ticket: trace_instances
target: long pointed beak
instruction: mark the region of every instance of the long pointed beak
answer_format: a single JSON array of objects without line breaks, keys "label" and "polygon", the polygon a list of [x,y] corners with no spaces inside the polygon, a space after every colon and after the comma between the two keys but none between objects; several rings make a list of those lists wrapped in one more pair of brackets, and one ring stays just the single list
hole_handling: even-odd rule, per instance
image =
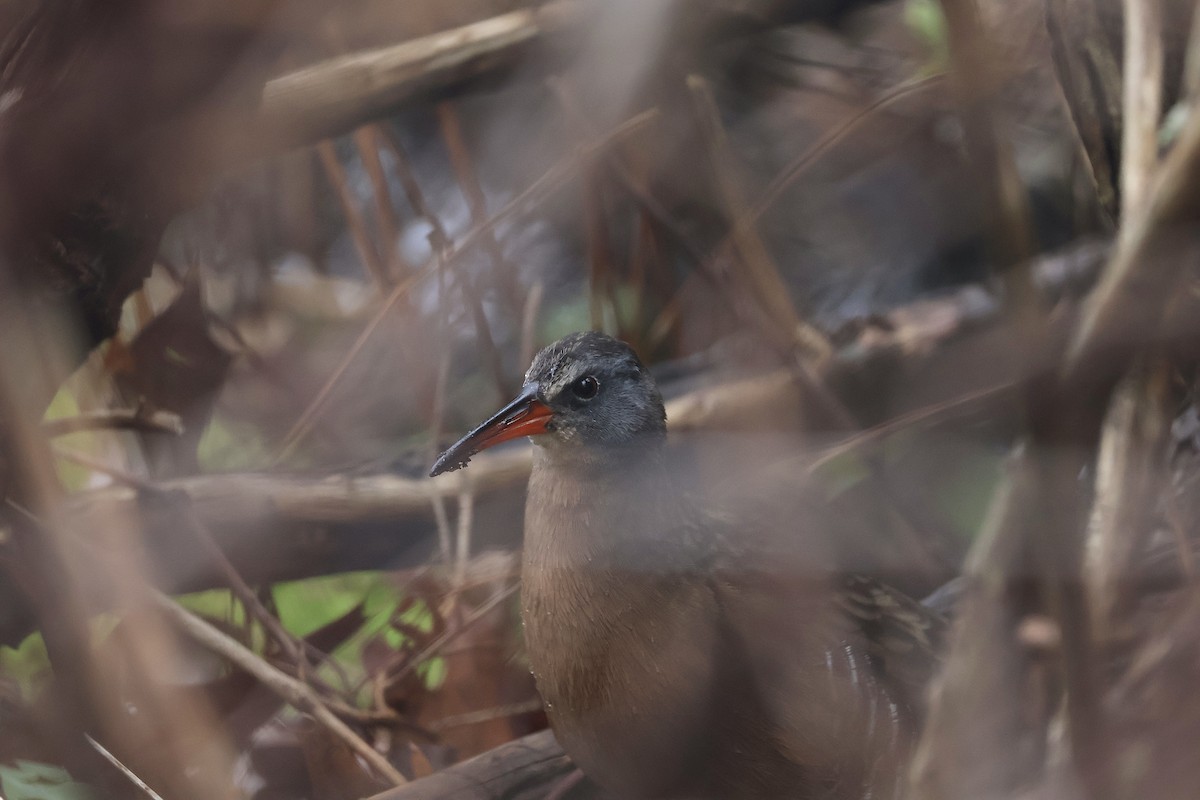
[{"label": "long pointed beak", "polygon": [[534,435],[546,432],[548,423],[553,416],[553,411],[537,397],[538,384],[527,384],[517,397],[491,417],[466,435],[439,456],[430,473],[430,478],[446,472],[451,472],[466,466],[472,456],[491,446],[523,436]]}]

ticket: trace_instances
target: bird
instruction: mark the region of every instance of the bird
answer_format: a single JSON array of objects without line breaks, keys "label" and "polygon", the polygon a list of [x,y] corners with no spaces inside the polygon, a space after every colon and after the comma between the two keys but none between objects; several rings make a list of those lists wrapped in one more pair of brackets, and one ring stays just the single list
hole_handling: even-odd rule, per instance
[{"label": "bird", "polygon": [[709,486],[671,458],[664,403],[653,377],[630,346],[601,332],[587,331],[563,337],[535,355],[517,397],[441,454],[430,476],[463,468],[479,451],[526,435],[536,444],[527,492],[521,579],[521,608],[527,654],[548,718],[559,742],[583,773],[618,798],[654,798],[883,800],[905,796],[905,767],[921,722],[925,687],[936,667],[937,644],[945,623],[939,615],[885,584],[830,564],[830,549],[813,530],[814,505],[789,469],[762,469],[728,447],[728,479]]}]

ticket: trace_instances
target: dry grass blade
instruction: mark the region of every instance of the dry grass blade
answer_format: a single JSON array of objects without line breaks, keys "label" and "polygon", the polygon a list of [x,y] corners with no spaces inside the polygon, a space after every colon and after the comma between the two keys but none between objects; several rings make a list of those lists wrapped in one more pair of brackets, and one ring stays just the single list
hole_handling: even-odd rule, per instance
[{"label": "dry grass blade", "polygon": [[[475,164],[464,134],[460,117],[453,103],[444,101],[437,105],[437,117],[459,187],[466,201],[474,225],[483,225],[488,218],[486,198],[479,180]],[[507,291],[507,299],[515,312],[519,304],[513,265],[505,257],[494,230],[484,235],[482,247],[488,254],[500,283]]]}]

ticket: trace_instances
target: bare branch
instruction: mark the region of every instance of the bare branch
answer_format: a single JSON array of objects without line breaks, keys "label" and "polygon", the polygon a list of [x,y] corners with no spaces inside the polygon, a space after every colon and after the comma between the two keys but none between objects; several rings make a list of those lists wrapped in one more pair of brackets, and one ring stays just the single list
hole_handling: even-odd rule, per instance
[{"label": "bare branch", "polygon": [[181,420],[177,414],[165,411],[153,411],[138,409],[116,409],[88,412],[71,417],[51,419],[42,422],[42,431],[49,439],[84,431],[111,430],[123,430],[164,433],[178,435],[183,431]]},{"label": "bare branch", "polygon": [[577,2],[560,2],[534,8],[524,9],[393,46],[338,57],[268,81],[263,91],[259,123],[268,143],[281,149],[348,132],[363,123],[385,116],[400,103],[473,78],[515,61],[533,42],[564,26],[578,7]]},{"label": "bare branch", "polygon": [[572,773],[574,767],[555,739],[551,731],[547,730],[501,746],[460,764],[455,765],[407,786],[377,794],[369,800],[476,800],[543,800],[554,787]]}]

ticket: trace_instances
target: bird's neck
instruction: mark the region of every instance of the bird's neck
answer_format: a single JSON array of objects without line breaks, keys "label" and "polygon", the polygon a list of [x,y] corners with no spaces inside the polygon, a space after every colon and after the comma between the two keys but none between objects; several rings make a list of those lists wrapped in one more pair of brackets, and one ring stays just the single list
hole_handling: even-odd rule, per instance
[{"label": "bird's neck", "polygon": [[[558,458],[553,450],[539,450],[535,458],[527,499],[522,584],[522,607],[528,656],[558,739],[584,771],[615,788],[617,796],[658,796],[691,768],[694,752],[684,739],[702,729],[713,668],[706,656],[714,651],[716,631],[711,622],[717,613],[707,582],[697,577],[696,553],[688,538],[697,529],[687,522],[660,448],[651,448],[616,461],[609,458]],[[648,717],[660,718],[661,724],[646,724]]]},{"label": "bird's neck", "polygon": [[527,634],[545,623],[561,642],[568,638],[579,641],[596,639],[596,631],[624,625],[621,615],[659,603],[665,584],[683,573],[693,573],[695,556],[679,529],[685,526],[685,511],[672,484],[659,447],[628,454],[620,465],[604,460],[558,459],[554,451],[539,451],[535,457],[527,498],[522,577]]},{"label": "bird's neck", "polygon": [[664,461],[662,448],[656,440],[644,446],[608,451],[591,450],[586,456],[548,449],[536,450],[529,486],[526,513],[526,563],[546,566],[569,567],[588,563],[595,567],[620,565],[609,562],[641,554],[681,519],[682,509]]}]

